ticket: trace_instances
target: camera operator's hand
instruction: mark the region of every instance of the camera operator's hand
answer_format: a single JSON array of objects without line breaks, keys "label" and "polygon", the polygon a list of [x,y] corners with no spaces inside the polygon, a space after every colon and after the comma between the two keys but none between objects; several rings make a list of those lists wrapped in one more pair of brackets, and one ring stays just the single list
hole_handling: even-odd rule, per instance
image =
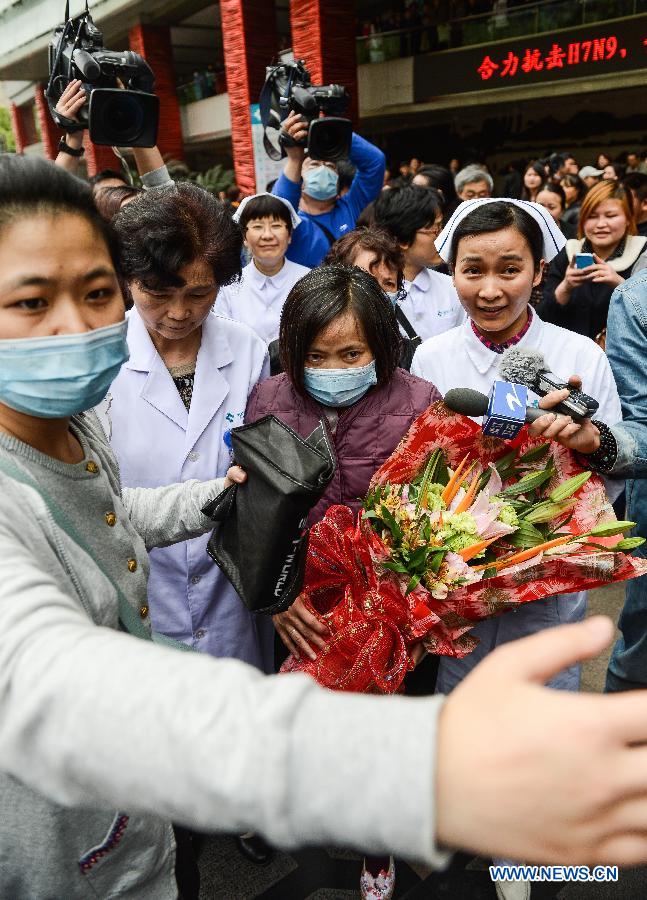
[{"label": "camera operator's hand", "polygon": [[[86,101],[86,92],[80,80],[73,80],[67,86],[63,92],[55,108],[57,113],[75,122],[79,122],[76,115]],[[70,138],[75,138],[79,135],[79,147],[82,140],[82,132],[75,132],[67,136]],[[69,146],[73,146],[71,142]]]},{"label": "camera operator's hand", "polygon": [[[301,170],[305,154],[304,146],[285,146],[287,157],[287,161],[284,170],[285,176],[291,181],[299,183],[301,179]],[[294,141],[301,142],[307,138],[308,132],[308,122],[302,115],[296,112],[291,112],[284,121],[281,130]]]},{"label": "camera operator's hand", "polygon": [[[77,113],[86,101],[86,92],[80,80],[73,80],[67,86],[61,95],[55,109],[57,113],[73,122],[78,122]],[[54,163],[76,175],[78,167],[78,158],[60,149]],[[65,144],[73,151],[79,151],[83,145],[84,130],[65,133],[64,138]]]}]

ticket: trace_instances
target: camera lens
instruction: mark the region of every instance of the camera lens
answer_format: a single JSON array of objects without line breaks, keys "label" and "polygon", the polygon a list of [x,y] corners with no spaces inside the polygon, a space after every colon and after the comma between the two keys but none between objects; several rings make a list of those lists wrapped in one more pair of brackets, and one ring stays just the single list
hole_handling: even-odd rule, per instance
[{"label": "camera lens", "polygon": [[114,143],[119,146],[130,146],[139,136],[144,125],[144,112],[138,98],[123,92],[118,95],[114,94],[101,108],[100,124],[104,131],[114,136]]},{"label": "camera lens", "polygon": [[321,128],[318,132],[319,149],[323,159],[334,159],[341,155],[340,150],[343,151],[343,136],[341,141],[337,130],[332,127],[330,128]]},{"label": "camera lens", "polygon": [[349,156],[352,133],[352,124],[350,120],[331,117],[325,117],[314,120],[310,125],[308,139],[308,152],[313,158],[325,160],[334,160]]}]

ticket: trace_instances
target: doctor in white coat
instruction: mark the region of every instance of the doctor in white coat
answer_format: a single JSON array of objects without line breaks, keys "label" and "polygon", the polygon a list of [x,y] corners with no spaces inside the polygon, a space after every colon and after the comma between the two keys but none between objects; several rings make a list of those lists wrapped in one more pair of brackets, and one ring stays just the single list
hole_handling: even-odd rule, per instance
[{"label": "doctor in white coat", "polygon": [[[582,372],[583,390],[600,401],[597,418],[611,425],[621,420],[621,408],[613,375],[604,352],[590,339],[542,321],[529,305],[531,288],[541,277],[540,259],[549,261],[566,241],[542,206],[525,201],[486,200],[472,200],[461,205],[437,240],[439,252],[451,263],[456,287],[469,318],[463,324],[423,342],[414,355],[411,373],[435,383],[443,395],[452,387],[467,387],[488,394],[497,376],[502,352],[511,345],[539,350],[551,370],[559,373]],[[493,647],[549,626],[582,618],[586,610],[586,592],[552,597],[528,605],[519,610],[479,623],[472,633],[481,639],[476,649],[462,660],[441,658],[437,689],[448,693]],[[579,684],[579,666],[573,666],[550,681],[552,686],[577,691]],[[530,391],[529,400],[537,399]]]},{"label": "doctor in white coat", "polygon": [[[241,235],[220,203],[197,186],[181,184],[176,191],[157,192],[137,199],[121,211],[116,222],[122,255],[122,268],[135,304],[128,317],[129,358],[110,389],[111,442],[119,462],[124,487],[153,487],[194,479],[203,480],[224,474],[231,463],[230,430],[242,423],[248,396],[257,381],[269,374],[267,351],[264,342],[247,326],[213,314],[212,309],[220,285],[230,282],[240,271]],[[273,630],[271,620],[252,615],[206,552],[208,535],[152,551],[148,593],[151,619],[155,630],[216,656],[238,658],[268,672],[272,670]]]}]

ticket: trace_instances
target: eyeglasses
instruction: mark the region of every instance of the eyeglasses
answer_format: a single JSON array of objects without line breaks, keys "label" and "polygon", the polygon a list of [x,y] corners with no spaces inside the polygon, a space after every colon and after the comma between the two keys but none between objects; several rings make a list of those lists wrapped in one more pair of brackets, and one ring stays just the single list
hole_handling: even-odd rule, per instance
[{"label": "eyeglasses", "polygon": [[419,229],[418,228],[417,233],[419,234],[431,236],[437,236],[442,230],[443,225],[441,221],[434,223],[432,227]]}]

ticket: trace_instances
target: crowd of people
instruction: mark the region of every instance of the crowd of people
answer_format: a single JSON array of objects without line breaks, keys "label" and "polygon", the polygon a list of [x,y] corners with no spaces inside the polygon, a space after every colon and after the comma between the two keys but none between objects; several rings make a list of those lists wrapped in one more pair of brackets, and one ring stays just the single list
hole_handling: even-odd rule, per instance
[{"label": "crowd of people", "polygon": [[[426,699],[352,697],[327,693],[303,676],[268,678],[287,655],[314,657],[330,633],[302,598],[273,617],[252,614],[205,551],[212,524],[202,509],[228,485],[247,481],[231,454],[231,428],[274,414],[305,440],[322,421],[336,457],[336,472],[307,521],[314,525],[334,503],[358,510],[375,470],[389,457],[418,415],[458,384],[489,392],[503,350],[516,345],[539,349],[556,373],[573,376],[600,404],[596,425],[546,413],[532,428],[582,453],[590,467],[607,475],[609,497],[618,500],[626,477],[640,476],[644,446],[640,360],[644,352],[647,257],[647,169],[636,152],[617,163],[603,155],[585,167],[564,152],[507,173],[500,197],[485,165],[402,163],[393,178],[381,149],[353,133],[349,161],[312,159],[305,151],[306,122],[294,113],[283,124],[290,141],[284,171],[269,191],[227,205],[196,185],[172,182],[157,147],[133,151],[143,187],[136,189],[117,167],[84,183],[76,178],[82,133],[68,133],[55,164],[16,157],[0,158],[0,690],[3,804],[1,895],[12,896],[197,898],[195,832],[224,829],[237,833],[240,851],[258,864],[271,858],[271,844],[342,843],[366,849],[359,890],[365,900],[389,900],[395,890],[394,854],[442,866],[454,847],[517,860],[644,862],[644,699],[577,699],[580,664],[610,641],[608,624],[584,621],[587,594],[549,597],[477,625],[479,648],[463,659],[424,660],[421,645],[412,656]],[[635,584],[610,689],[643,686],[640,582]],[[73,81],[59,100],[60,112],[72,120],[85,92]],[[26,827],[35,846],[56,848],[41,866],[28,861],[20,841]],[[489,756],[488,787],[475,789],[485,756],[506,742],[505,766]],[[500,900],[529,897],[529,883],[497,882]],[[586,767],[578,766],[583,735],[590,749]],[[633,335],[630,361],[618,348]],[[385,808],[383,794],[408,799]],[[568,786],[569,809],[555,802]],[[639,310],[624,322],[623,303]]]},{"label": "crowd of people", "polygon": [[555,24],[555,14],[559,13],[559,23],[562,28],[581,22],[582,12],[577,3],[557,10],[554,4],[542,9],[542,5],[530,0],[411,0],[396,7],[389,2],[371,4],[370,16],[366,14],[356,19],[356,33],[358,37],[358,61],[376,63],[389,59],[409,56],[518,35],[519,18],[530,19],[534,24],[548,27]]}]

